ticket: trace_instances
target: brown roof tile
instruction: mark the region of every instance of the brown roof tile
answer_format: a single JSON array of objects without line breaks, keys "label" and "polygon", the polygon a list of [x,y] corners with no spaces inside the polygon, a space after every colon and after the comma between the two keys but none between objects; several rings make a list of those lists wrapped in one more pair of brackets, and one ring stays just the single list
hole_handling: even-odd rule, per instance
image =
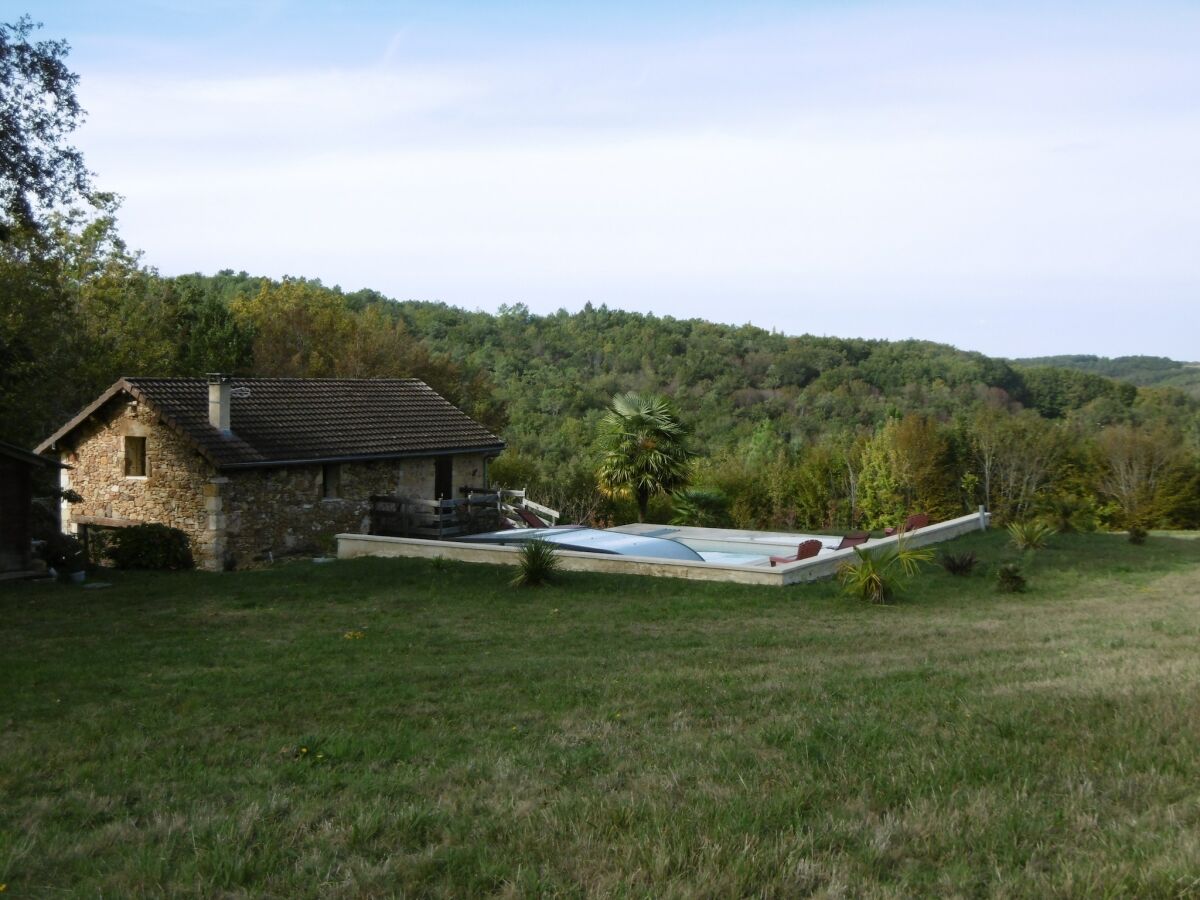
[{"label": "brown roof tile", "polygon": [[[189,378],[137,378],[126,378],[116,385],[153,407],[165,421],[197,446],[218,468],[245,467],[372,457],[381,458],[443,453],[462,450],[500,451],[504,442],[417,379],[335,379],[235,378],[231,380],[231,434],[224,434],[208,422],[208,380]],[[47,447],[73,429],[98,404],[94,405],[41,445]]]}]

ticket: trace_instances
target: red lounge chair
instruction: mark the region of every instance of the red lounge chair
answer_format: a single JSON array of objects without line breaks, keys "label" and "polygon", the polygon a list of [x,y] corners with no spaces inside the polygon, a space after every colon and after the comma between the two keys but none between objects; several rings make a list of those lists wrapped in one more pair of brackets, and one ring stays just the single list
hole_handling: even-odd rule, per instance
[{"label": "red lounge chair", "polygon": [[782,563],[788,563],[814,557],[819,553],[823,546],[821,541],[817,540],[808,540],[799,544],[798,549],[796,554],[792,556],[770,556],[770,562],[771,566]]},{"label": "red lounge chair", "polygon": [[887,527],[884,532],[885,536],[891,536],[897,534],[900,529],[907,533],[929,525],[930,522],[928,514],[915,514],[907,518],[901,529],[894,527]]},{"label": "red lounge chair", "polygon": [[845,535],[835,549],[839,550],[857,546],[866,542],[869,538],[869,532],[857,531]]},{"label": "red lounge chair", "polygon": [[531,528],[544,528],[549,527],[546,523],[527,509],[518,507],[516,510],[517,515]]}]

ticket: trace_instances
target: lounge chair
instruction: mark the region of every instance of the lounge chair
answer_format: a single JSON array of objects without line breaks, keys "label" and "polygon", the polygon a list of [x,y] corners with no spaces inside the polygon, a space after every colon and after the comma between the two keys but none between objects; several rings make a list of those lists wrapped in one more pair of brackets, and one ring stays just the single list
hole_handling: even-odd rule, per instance
[{"label": "lounge chair", "polygon": [[525,522],[528,527],[533,528],[545,528],[549,527],[546,523],[537,516],[525,508],[517,507],[515,511],[520,518]]},{"label": "lounge chair", "polygon": [[823,546],[822,542],[818,540],[807,540],[798,545],[797,554],[790,556],[771,556],[770,561],[771,567],[780,564],[793,562],[814,557],[820,552]]},{"label": "lounge chair", "polygon": [[860,531],[856,531],[845,535],[835,549],[840,550],[860,545],[868,541],[870,536],[868,532]]},{"label": "lounge chair", "polygon": [[885,536],[891,536],[896,534],[901,531],[907,533],[929,525],[930,520],[928,515],[923,513],[909,516],[900,528],[892,526],[885,528],[884,532]]}]

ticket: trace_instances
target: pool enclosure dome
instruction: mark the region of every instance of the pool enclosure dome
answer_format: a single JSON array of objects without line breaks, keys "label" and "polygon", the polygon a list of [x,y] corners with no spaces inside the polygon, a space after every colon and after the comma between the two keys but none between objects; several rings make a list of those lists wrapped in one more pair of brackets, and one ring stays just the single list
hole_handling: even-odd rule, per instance
[{"label": "pool enclosure dome", "polygon": [[456,538],[457,542],[477,544],[518,545],[531,541],[541,540],[565,550],[604,554],[692,561],[703,561],[703,556],[680,542],[661,538],[611,531],[605,531],[577,525],[552,527],[513,529]]}]

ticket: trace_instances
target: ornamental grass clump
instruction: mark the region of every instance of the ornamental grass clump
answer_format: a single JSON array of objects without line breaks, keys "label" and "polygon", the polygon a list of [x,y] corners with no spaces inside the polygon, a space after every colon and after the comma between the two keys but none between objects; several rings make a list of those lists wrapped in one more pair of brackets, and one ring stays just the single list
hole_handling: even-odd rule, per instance
[{"label": "ornamental grass clump", "polygon": [[937,560],[945,571],[952,575],[959,576],[969,576],[977,563],[977,557],[974,552],[967,551],[959,553],[943,552]]},{"label": "ornamental grass clump", "polygon": [[1055,529],[1041,521],[1034,520],[1020,522],[1013,522],[1009,524],[1008,529],[1012,545],[1021,550],[1039,550],[1045,548],[1050,537],[1055,534]]},{"label": "ornamental grass clump", "polygon": [[910,548],[900,542],[882,551],[876,552],[854,547],[855,560],[843,562],[837,571],[844,593],[856,599],[875,604],[891,603],[907,581],[917,574],[921,563],[929,561],[933,558],[933,550],[926,548]]},{"label": "ornamental grass clump", "polygon": [[537,587],[552,582],[561,570],[560,560],[553,545],[543,540],[534,540],[523,543],[520,550],[517,575],[509,583],[514,587]]}]

